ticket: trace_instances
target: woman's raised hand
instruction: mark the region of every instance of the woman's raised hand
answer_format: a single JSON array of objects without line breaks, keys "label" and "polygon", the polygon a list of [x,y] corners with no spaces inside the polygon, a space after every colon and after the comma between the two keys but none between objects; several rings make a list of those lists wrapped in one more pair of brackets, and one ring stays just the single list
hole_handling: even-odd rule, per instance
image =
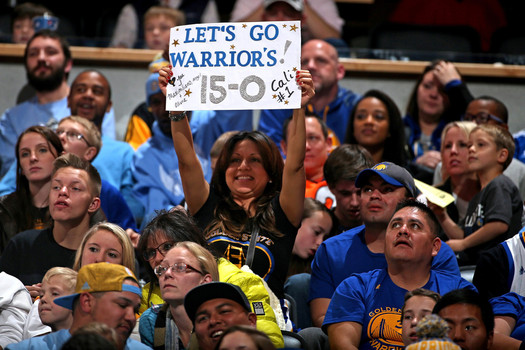
[{"label": "woman's raised hand", "polygon": [[296,80],[302,91],[301,104],[301,108],[304,108],[315,94],[315,90],[313,85],[313,81],[310,72],[307,70],[298,70],[296,73]]},{"label": "woman's raised hand", "polygon": [[158,72],[159,74],[158,83],[159,81],[159,86],[163,94],[166,95],[166,91],[167,85],[169,81],[173,75],[172,69],[170,64],[170,66],[166,66],[162,67]]}]

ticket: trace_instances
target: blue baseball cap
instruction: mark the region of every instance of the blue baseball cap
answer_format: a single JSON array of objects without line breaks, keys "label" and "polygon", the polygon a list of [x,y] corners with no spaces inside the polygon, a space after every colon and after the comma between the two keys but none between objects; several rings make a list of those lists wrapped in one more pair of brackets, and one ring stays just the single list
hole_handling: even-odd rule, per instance
[{"label": "blue baseball cap", "polygon": [[375,174],[380,176],[384,181],[392,185],[400,187],[405,187],[411,197],[416,198],[418,193],[413,177],[405,168],[390,162],[383,162],[377,164],[371,168],[362,170],[358,175],[355,182],[355,186],[359,188],[364,186],[371,175]]}]

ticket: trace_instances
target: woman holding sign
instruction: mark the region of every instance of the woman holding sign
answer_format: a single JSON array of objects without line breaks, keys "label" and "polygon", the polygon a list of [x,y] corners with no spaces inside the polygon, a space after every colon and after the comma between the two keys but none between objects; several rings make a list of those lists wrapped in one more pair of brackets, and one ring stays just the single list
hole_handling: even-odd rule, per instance
[{"label": "woman holding sign", "polygon": [[[305,184],[305,175],[303,163],[305,155],[305,106],[315,93],[310,72],[302,70],[296,72],[296,81],[302,89],[301,108],[294,110],[292,120],[289,127],[289,145],[285,164],[275,143],[263,133],[256,131],[239,133],[231,137],[226,143],[218,159],[210,184],[205,181],[202,168],[194,150],[192,136],[189,124],[184,112],[170,112],[172,136],[179,163],[180,173],[186,201],[190,214],[194,216],[211,247],[239,267],[247,265],[257,274],[265,279],[271,289],[281,301],[285,298],[283,288],[287,273],[289,260],[303,212]],[[159,84],[165,95],[168,80],[174,75],[169,66],[159,70]]]}]

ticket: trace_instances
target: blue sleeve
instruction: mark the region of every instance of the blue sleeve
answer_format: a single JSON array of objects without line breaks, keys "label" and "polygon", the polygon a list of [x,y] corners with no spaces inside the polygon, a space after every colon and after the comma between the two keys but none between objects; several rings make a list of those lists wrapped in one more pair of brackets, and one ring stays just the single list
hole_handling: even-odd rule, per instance
[{"label": "blue sleeve", "polygon": [[249,131],[253,130],[253,110],[222,110],[220,111],[193,111],[190,123],[193,136],[194,144],[199,146],[201,154],[208,158],[212,147],[216,140],[224,133],[230,131]]},{"label": "blue sleeve", "polygon": [[148,346],[153,347],[154,332],[154,328],[157,316],[157,314],[153,312],[152,308],[148,308],[147,310],[143,312],[140,318],[139,325],[139,333],[141,342]]},{"label": "blue sleeve", "polygon": [[114,108],[112,107],[109,112],[106,113],[103,119],[101,128],[102,130],[102,134],[113,139],[116,139],[116,134],[115,117]]},{"label": "blue sleeve", "polygon": [[525,129],[514,135],[515,146],[515,150],[514,157],[515,158],[525,163]]},{"label": "blue sleeve", "polygon": [[102,209],[106,215],[108,221],[116,224],[125,229],[130,228],[136,231],[138,230],[132,213],[127,203],[118,189],[117,189],[106,181],[102,181],[101,204]]},{"label": "blue sleeve", "polygon": [[468,289],[473,291],[478,292],[477,288],[470,282],[462,278],[461,277],[458,288],[456,289]]},{"label": "blue sleeve", "polygon": [[449,274],[457,276],[460,276],[460,272],[456,256],[452,249],[444,242],[441,243],[441,248],[438,253],[434,258],[432,262],[432,269],[437,272]]},{"label": "blue sleeve", "polygon": [[142,219],[144,208],[138,199],[134,196],[133,191],[133,181],[131,167],[134,151],[132,147],[128,145],[129,147],[124,154],[123,163],[126,167],[122,170],[121,185],[119,189],[134,217],[138,220]]},{"label": "blue sleeve", "polygon": [[280,149],[280,142],[282,138],[283,132],[283,123],[287,118],[292,116],[292,110],[262,110],[260,116],[258,128],[259,131],[263,132],[271,138],[277,145]]},{"label": "blue sleeve", "polygon": [[510,316],[516,319],[523,313],[525,301],[524,297],[512,292],[500,296],[493,298],[489,300],[493,308],[494,314],[496,316]]},{"label": "blue sleeve", "polygon": [[[146,145],[142,145],[134,155],[132,165],[132,173],[134,182],[133,193],[136,198],[144,207],[144,212],[141,227],[143,227],[156,215],[154,210],[168,209],[179,204],[183,200],[184,196],[180,175],[176,166],[171,169],[165,169],[162,164],[152,164],[158,160],[159,152],[153,152],[153,148],[149,148],[150,152],[144,150]],[[177,162],[176,157],[172,162]]]},{"label": "blue sleeve", "polygon": [[[326,313],[323,324],[323,328],[330,324],[344,322],[356,322],[362,324],[364,323],[364,316],[366,313],[365,307],[364,286],[360,277],[360,275],[352,275],[341,283],[337,288],[331,300]],[[370,273],[365,275],[369,277]]]},{"label": "blue sleeve", "polygon": [[15,191],[16,189],[16,174],[17,166],[16,162],[13,162],[9,168],[7,172],[3,177],[0,182],[0,196],[6,195],[11,193]]},{"label": "blue sleeve", "polygon": [[318,298],[331,298],[337,286],[334,286],[333,281],[330,260],[327,251],[326,243],[322,243],[319,247],[314,256],[311,267],[312,268],[310,286],[309,301]]},{"label": "blue sleeve", "polygon": [[0,118],[0,177],[4,176],[15,159],[15,147],[17,140],[18,136],[15,129],[13,124],[11,123],[11,119],[9,112],[11,110],[6,110]]}]

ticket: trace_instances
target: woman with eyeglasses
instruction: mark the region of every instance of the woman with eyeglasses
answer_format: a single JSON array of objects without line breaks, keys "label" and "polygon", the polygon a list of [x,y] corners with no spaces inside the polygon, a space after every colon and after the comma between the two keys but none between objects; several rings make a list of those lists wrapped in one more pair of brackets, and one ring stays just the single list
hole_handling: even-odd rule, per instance
[{"label": "woman with eyeglasses", "polygon": [[196,286],[218,280],[219,274],[216,261],[212,254],[205,247],[193,242],[177,242],[170,250],[166,252],[163,260],[154,270],[159,282],[161,295],[165,303],[148,309],[141,316],[139,324],[139,331],[141,342],[153,348],[180,349],[188,348],[191,335],[193,329],[193,325],[184,308],[184,299],[187,293]]},{"label": "woman with eyeglasses", "polygon": [[64,151],[60,140],[53,130],[47,127],[39,126],[32,126],[25,130],[19,137],[15,148],[16,152],[16,190],[11,193],[0,198],[0,254],[3,252],[10,238],[20,232],[31,229],[42,229],[50,227],[52,220],[49,214],[48,199],[54,160]]},{"label": "woman with eyeglasses", "polygon": [[219,274],[219,281],[238,285],[244,292],[252,305],[260,305],[264,312],[257,313],[257,329],[265,332],[270,338],[277,348],[282,348],[284,344],[280,326],[284,326],[284,320],[282,314],[277,314],[281,309],[278,299],[273,299],[276,303],[272,304],[270,296],[261,278],[253,273],[241,270],[226,259],[222,257],[208,245],[196,223],[183,208],[178,207],[170,211],[160,210],[157,214],[147,225],[142,232],[137,249],[144,262],[144,267],[149,277],[149,282],[143,287],[141,304],[139,314],[143,313],[147,309],[164,303],[158,276],[154,271],[156,267],[160,265],[167,254],[178,242],[193,242],[207,249],[214,257],[217,263]]},{"label": "woman with eyeglasses", "polygon": [[413,161],[410,164],[410,170],[414,177],[431,185],[434,170],[441,160],[440,148],[442,131],[447,122],[458,121],[469,103],[473,98],[466,85],[462,80],[460,74],[452,63],[444,60],[435,60],[425,67],[423,72],[417,81],[410,96],[404,120],[405,132]]}]

